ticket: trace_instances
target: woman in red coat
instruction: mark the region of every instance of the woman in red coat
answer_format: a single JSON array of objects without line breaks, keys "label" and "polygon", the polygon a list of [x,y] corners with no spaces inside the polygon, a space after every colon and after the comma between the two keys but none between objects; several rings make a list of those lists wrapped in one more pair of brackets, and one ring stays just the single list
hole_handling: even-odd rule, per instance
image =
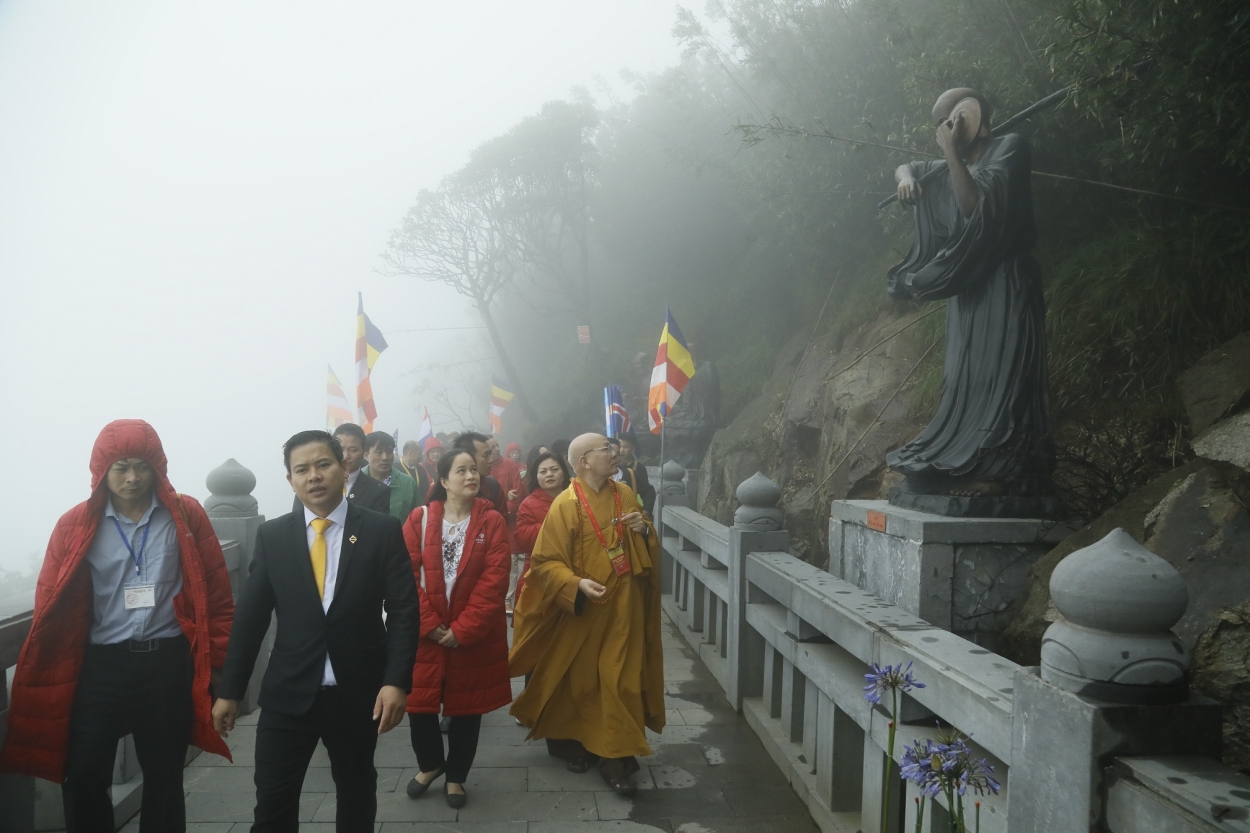
[{"label": "woman in red coat", "polygon": [[[527,495],[518,508],[514,533],[514,539],[517,549],[524,554],[524,562],[516,583],[514,598],[519,599],[530,564],[530,556],[539,532],[555,497],[568,487],[570,479],[569,473],[562,458],[549,451],[544,451],[534,456],[528,467],[526,487]],[[514,628],[516,623],[514,614]]]},{"label": "woman in red coat", "polygon": [[[506,522],[489,501],[477,496],[481,480],[471,453],[452,450],[439,461],[438,482],[432,487],[429,504],[414,510],[405,523],[404,534],[416,576],[421,607],[421,635],[407,708],[412,743],[420,771],[406,787],[410,798],[422,796],[434,780],[445,773],[446,804],[458,809],[467,803],[464,783],[475,756],[482,715],[512,702],[504,599],[509,578],[510,538]],[[446,756],[439,725],[439,710],[450,719]]]}]

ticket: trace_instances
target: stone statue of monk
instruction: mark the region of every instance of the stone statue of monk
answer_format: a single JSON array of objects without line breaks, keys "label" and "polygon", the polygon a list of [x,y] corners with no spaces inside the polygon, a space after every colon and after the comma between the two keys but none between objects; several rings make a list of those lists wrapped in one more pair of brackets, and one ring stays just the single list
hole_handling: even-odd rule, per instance
[{"label": "stone statue of monk", "polygon": [[888,272],[888,292],[894,298],[948,302],[943,390],[935,417],[917,437],[886,457],[889,466],[906,476],[903,485],[892,492],[891,503],[945,514],[1005,516],[1047,515],[1055,510],[1049,487],[1053,458],[1047,388],[1044,302],[1039,268],[1031,253],[1035,238],[1031,193],[1031,154],[1027,140],[1016,134],[991,137],[989,104],[977,90],[959,87],[941,94],[933,108],[937,141],[944,155],[944,170],[921,185],[920,178],[943,164],[937,160],[905,164],[896,170],[899,201],[914,207],[916,238],[906,259]]},{"label": "stone statue of monk", "polygon": [[611,480],[617,470],[616,451],[603,434],[584,434],[569,444],[568,457],[577,475],[567,490],[555,498],[537,537],[521,597],[516,604],[516,627],[510,661],[512,676],[531,675],[523,692],[515,699],[510,713],[530,729],[529,738],[546,738],[550,755],[565,759],[571,772],[586,772],[599,758],[601,775],[613,791],[629,795],[636,788],[630,777],[640,769],[635,756],[652,754],[644,730],[662,731],[665,723],[660,603],[659,538],[653,526],[638,510],[636,494],[623,482]]}]

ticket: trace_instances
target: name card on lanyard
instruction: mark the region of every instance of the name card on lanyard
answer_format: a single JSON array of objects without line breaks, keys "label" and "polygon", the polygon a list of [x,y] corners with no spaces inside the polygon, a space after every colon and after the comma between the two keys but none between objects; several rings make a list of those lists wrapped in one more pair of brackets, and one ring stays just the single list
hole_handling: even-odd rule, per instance
[{"label": "name card on lanyard", "polygon": [[[126,610],[153,608],[155,604],[155,585],[151,583],[131,585],[124,587],[124,606]],[[115,516],[111,518],[122,541],[135,564],[136,577],[142,580],[143,574],[142,568],[145,548],[151,526],[151,519],[144,527],[144,532],[137,553]]]}]

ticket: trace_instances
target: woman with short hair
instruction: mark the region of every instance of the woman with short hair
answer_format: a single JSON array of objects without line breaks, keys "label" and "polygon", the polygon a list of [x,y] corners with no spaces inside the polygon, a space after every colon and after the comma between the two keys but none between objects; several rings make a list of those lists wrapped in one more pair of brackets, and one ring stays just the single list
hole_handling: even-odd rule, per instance
[{"label": "woman with short hair", "polygon": [[[472,454],[452,449],[438,462],[438,482],[433,486],[427,506],[415,509],[405,522],[404,533],[417,581],[421,614],[420,639],[407,706],[412,744],[420,771],[407,785],[407,795],[415,799],[424,794],[435,779],[445,774],[444,796],[449,807],[459,808],[468,803],[464,785],[476,752],[482,715],[508,704],[512,699],[508,663],[507,625],[503,606],[509,578],[510,538],[505,519],[487,499],[477,497],[481,479]],[[450,720],[446,755],[439,726],[439,709]]]}]

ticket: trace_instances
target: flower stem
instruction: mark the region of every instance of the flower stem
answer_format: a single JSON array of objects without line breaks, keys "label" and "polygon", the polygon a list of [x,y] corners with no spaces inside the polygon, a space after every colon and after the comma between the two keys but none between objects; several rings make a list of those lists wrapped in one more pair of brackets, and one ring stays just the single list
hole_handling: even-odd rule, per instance
[{"label": "flower stem", "polygon": [[898,692],[896,688],[891,688],[892,707],[888,732],[888,749],[882,777],[881,833],[887,833],[888,829],[890,782],[891,769],[894,763],[893,757],[895,744],[897,717],[898,713]]},{"label": "flower stem", "polygon": [[925,810],[925,799],[922,797],[917,799],[918,810],[915,833],[922,833]]}]

